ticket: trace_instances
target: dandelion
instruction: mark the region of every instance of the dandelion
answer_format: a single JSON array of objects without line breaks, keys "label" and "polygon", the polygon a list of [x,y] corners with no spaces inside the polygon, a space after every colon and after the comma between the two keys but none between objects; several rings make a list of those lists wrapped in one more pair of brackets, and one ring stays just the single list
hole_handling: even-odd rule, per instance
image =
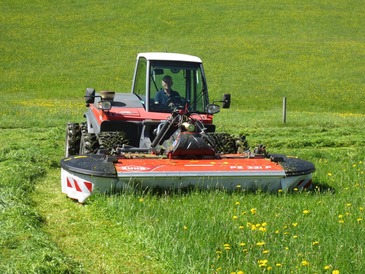
[{"label": "dandelion", "polygon": [[241,241],[240,246],[245,246],[246,245],[243,241],[242,243]]},{"label": "dandelion", "polygon": [[256,243],[257,246],[261,246],[265,245],[265,242],[264,241]]},{"label": "dandelion", "polygon": [[266,254],[270,253],[269,252],[269,250],[265,250],[261,253]]},{"label": "dandelion", "polygon": [[362,220],[362,218],[357,218],[357,222],[360,223]]},{"label": "dandelion", "polygon": [[365,209],[363,207],[359,207],[359,210],[362,211]]},{"label": "dandelion", "polygon": [[330,265],[326,265],[325,267],[324,265],[324,270],[328,270],[332,268],[331,267]]},{"label": "dandelion", "polygon": [[301,263],[302,266],[309,266],[309,262],[305,260],[304,259]]},{"label": "dandelion", "polygon": [[244,274],[244,272],[242,271],[238,271],[237,274]]},{"label": "dandelion", "polygon": [[297,191],[298,191],[298,188],[295,188],[292,190]]},{"label": "dandelion", "polygon": [[259,267],[267,267],[268,260],[264,259],[266,260],[260,260],[258,261],[259,265]]},{"label": "dandelion", "polygon": [[281,267],[283,265],[280,263],[276,263],[275,266],[277,267]]},{"label": "dandelion", "polygon": [[238,219],[238,215],[237,217],[236,215],[231,218],[234,220]]},{"label": "dandelion", "polygon": [[230,244],[224,244],[224,249],[226,250],[230,250],[231,249]]},{"label": "dandelion", "polygon": [[241,225],[240,224],[239,229],[243,230],[241,229],[244,229],[244,227],[245,226]]},{"label": "dandelion", "polygon": [[314,246],[319,245],[319,241],[313,241],[312,244]]},{"label": "dandelion", "polygon": [[303,210],[303,214],[306,215],[310,213],[310,210]]},{"label": "dandelion", "polygon": [[294,234],[293,239],[297,239],[298,237],[299,236],[295,235]]},{"label": "dandelion", "polygon": [[330,173],[327,173],[328,176],[332,176],[334,174]]},{"label": "dandelion", "polygon": [[292,223],[292,226],[295,227],[299,224],[297,223]]},{"label": "dandelion", "polygon": [[234,204],[236,205],[240,205],[240,202],[238,201]]},{"label": "dandelion", "polygon": [[260,226],[259,231],[264,232],[268,231],[267,230],[265,227],[261,227]]},{"label": "dandelion", "polygon": [[256,208],[251,208],[250,212],[251,210],[251,214],[254,214],[252,215],[256,214],[257,210],[256,212]]},{"label": "dandelion", "polygon": [[351,207],[351,203],[347,203],[346,205],[347,207]]},{"label": "dandelion", "polygon": [[141,203],[145,200],[142,198],[143,197],[139,198],[139,202],[141,202]]},{"label": "dandelion", "polygon": [[279,188],[278,193],[282,193],[283,191],[284,190],[280,189]]},{"label": "dandelion", "polygon": [[344,220],[342,219],[338,221],[341,225],[342,224],[344,223]]},{"label": "dandelion", "polygon": [[340,274],[340,271],[338,270],[334,270],[333,269],[332,274]]},{"label": "dandelion", "polygon": [[236,188],[239,189],[241,188],[241,185],[236,185]]},{"label": "dandelion", "polygon": [[188,227],[184,225],[183,228],[185,230],[189,229],[188,228]]}]

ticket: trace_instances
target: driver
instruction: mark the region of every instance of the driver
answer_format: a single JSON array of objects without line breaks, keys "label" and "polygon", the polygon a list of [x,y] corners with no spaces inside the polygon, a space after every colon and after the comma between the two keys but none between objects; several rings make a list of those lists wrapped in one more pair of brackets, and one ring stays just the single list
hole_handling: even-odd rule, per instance
[{"label": "driver", "polygon": [[169,107],[172,108],[176,106],[179,103],[180,99],[180,94],[176,91],[172,90],[171,88],[173,84],[172,77],[168,75],[165,75],[162,80],[162,89],[156,94],[155,99],[155,104],[161,106]]}]

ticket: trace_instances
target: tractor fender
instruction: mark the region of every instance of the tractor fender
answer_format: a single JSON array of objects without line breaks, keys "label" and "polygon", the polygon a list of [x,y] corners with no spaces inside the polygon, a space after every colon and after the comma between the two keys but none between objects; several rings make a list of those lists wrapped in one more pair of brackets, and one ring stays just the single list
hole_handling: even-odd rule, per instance
[{"label": "tractor fender", "polygon": [[100,126],[97,121],[95,117],[90,109],[88,109],[84,116],[86,118],[87,128],[87,132],[90,133],[99,134],[100,132]]}]

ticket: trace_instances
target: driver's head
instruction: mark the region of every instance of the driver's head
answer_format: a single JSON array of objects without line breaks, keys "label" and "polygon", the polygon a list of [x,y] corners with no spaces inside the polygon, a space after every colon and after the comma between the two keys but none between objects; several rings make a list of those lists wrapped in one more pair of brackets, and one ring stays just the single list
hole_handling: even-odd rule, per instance
[{"label": "driver's head", "polygon": [[167,75],[163,77],[162,82],[162,86],[164,90],[170,90],[170,89],[173,84],[172,77],[168,75]]}]

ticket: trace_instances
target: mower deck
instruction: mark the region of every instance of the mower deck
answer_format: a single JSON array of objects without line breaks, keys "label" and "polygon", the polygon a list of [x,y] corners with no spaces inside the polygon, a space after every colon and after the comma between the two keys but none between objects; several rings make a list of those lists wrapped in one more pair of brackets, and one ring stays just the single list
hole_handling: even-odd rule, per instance
[{"label": "mower deck", "polygon": [[196,187],[209,189],[218,188],[229,190],[241,189],[248,190],[255,190],[260,189],[271,192],[281,189],[286,190],[297,188],[309,188],[311,184],[311,174],[315,169],[313,164],[307,161],[296,158],[287,157],[282,155],[275,155],[268,158],[261,156],[249,156],[245,154],[236,154],[232,155],[222,155],[218,158],[204,159],[172,159],[150,155],[138,157],[120,157],[97,155],[82,155],[65,158],[61,162],[62,192],[69,197],[78,200],[81,204],[90,196],[93,191],[99,191],[103,193],[113,191],[118,191],[129,188],[143,188],[178,189],[190,187]]}]

